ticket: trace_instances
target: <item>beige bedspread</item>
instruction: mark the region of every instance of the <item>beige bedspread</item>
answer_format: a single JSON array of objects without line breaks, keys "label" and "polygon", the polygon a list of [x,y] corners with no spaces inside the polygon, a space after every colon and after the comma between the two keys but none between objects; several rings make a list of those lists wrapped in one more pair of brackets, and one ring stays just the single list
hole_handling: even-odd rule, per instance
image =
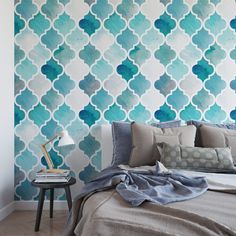
[{"label": "beige bedspread", "polygon": [[169,204],[165,206],[147,202],[138,207],[130,207],[119,195],[115,190],[111,190],[97,193],[88,198],[84,205],[81,219],[75,229],[75,234],[83,236],[94,236],[98,235],[105,236],[110,236],[125,235],[132,236],[161,235],[197,236],[236,235],[236,195],[227,193],[208,191],[199,197],[191,200]]}]

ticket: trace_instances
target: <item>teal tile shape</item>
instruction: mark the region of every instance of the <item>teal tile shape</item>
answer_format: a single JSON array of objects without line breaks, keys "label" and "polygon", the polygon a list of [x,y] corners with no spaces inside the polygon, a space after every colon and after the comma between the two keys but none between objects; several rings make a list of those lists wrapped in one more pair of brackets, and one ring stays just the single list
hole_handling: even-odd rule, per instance
[{"label": "teal tile shape", "polygon": [[236,33],[236,16],[234,20],[233,18],[230,22],[230,24],[231,28],[235,30]]},{"label": "teal tile shape", "polygon": [[45,125],[41,128],[41,133],[47,138],[45,139],[50,139],[57,133],[58,133],[64,129],[52,118],[48,121],[47,121]]},{"label": "teal tile shape", "polygon": [[70,1],[71,0],[60,0],[58,1],[64,5],[68,4]]},{"label": "teal tile shape", "polygon": [[223,110],[221,108],[218,104],[215,103],[214,105],[210,107],[210,109],[206,111],[205,115],[205,119],[208,121],[212,122],[213,123],[222,123],[226,118],[226,112]]},{"label": "teal tile shape", "polygon": [[40,133],[38,133],[38,135],[34,137],[34,139],[30,142],[28,146],[30,151],[32,151],[33,152],[35,156],[40,157],[42,156],[42,152],[41,145],[42,144],[46,142],[46,138]]},{"label": "teal tile shape", "polygon": [[117,41],[122,47],[123,48],[127,51],[128,51],[132,48],[133,48],[134,45],[137,44],[138,40],[138,37],[128,28],[127,28],[117,37]]},{"label": "teal tile shape", "polygon": [[220,3],[221,0],[211,0],[209,1],[215,5],[218,5],[216,4]]},{"label": "teal tile shape", "polygon": [[151,24],[149,20],[140,12],[130,21],[131,22],[129,24],[130,28],[134,30],[134,32],[140,36],[141,36],[150,28]]},{"label": "teal tile shape", "polygon": [[134,121],[144,123],[146,122],[151,118],[151,114],[150,111],[145,108],[145,106],[143,106],[140,102],[138,105],[134,107],[134,108],[129,114],[130,121],[131,120],[136,120]]},{"label": "teal tile shape", "polygon": [[57,31],[52,28],[46,32],[47,33],[43,35],[41,39],[41,42],[46,45],[46,47],[52,51],[54,51],[58,46],[59,45],[61,44],[63,40],[61,35],[59,35]]},{"label": "teal tile shape", "polygon": [[142,96],[151,86],[150,80],[149,82],[140,72],[139,74],[134,77],[135,78],[131,80],[129,84],[130,88],[139,96]]},{"label": "teal tile shape", "polygon": [[232,58],[235,62],[236,64],[236,45],[234,49],[234,51],[233,49],[230,53],[231,60]]},{"label": "teal tile shape", "polygon": [[45,46],[40,43],[38,43],[29,53],[29,57],[34,63],[40,67],[45,63],[45,61],[50,59],[50,52]]},{"label": "teal tile shape", "polygon": [[101,171],[102,169],[102,155],[101,151],[97,152],[91,159],[91,164],[96,167],[97,170]]},{"label": "teal tile shape", "polygon": [[169,107],[166,103],[160,107],[159,110],[155,111],[154,115],[156,119],[160,121],[161,122],[173,120],[176,118],[176,114],[174,110],[172,110],[170,106]]},{"label": "teal tile shape", "polygon": [[15,163],[19,166],[21,166],[26,173],[31,170],[33,166],[37,164],[37,157],[33,155],[34,154],[27,149],[25,150],[20,154],[22,155],[17,156]]},{"label": "teal tile shape", "polygon": [[23,182],[24,177],[25,179],[25,174],[19,167],[15,165],[14,168],[14,186],[15,186],[19,185],[22,180]]},{"label": "teal tile shape", "polygon": [[178,20],[184,17],[184,16],[188,11],[188,6],[182,1],[184,0],[173,0],[171,4],[167,6],[167,10],[169,14],[170,13],[174,19]]},{"label": "teal tile shape", "polygon": [[89,74],[84,77],[84,79],[79,82],[79,87],[89,96],[90,96],[95,93],[95,91],[99,89],[100,87],[100,82],[97,80],[96,80],[94,76],[89,73]]},{"label": "teal tile shape", "polygon": [[21,109],[26,110],[24,111],[29,111],[37,102],[38,100],[36,96],[32,93],[32,91],[27,88],[25,90],[21,91],[21,92],[16,98],[16,102],[19,106],[20,104]]},{"label": "teal tile shape", "polygon": [[88,36],[79,29],[77,28],[76,28],[66,37],[66,41],[73,49],[77,51],[83,48],[88,42]]},{"label": "teal tile shape", "polygon": [[16,195],[21,199],[19,200],[32,200],[32,198],[36,196],[38,194],[38,190],[37,188],[33,188],[31,184],[31,180],[30,182],[27,178],[22,182],[21,181],[21,185],[17,186],[15,190]]},{"label": "teal tile shape", "polygon": [[170,0],[160,0],[161,3],[165,6],[172,1]]},{"label": "teal tile shape", "polygon": [[39,13],[34,16],[29,22],[29,26],[34,32],[35,33],[39,36],[40,36],[45,33],[46,30],[50,28],[50,22],[44,15],[39,12]]},{"label": "teal tile shape", "polygon": [[180,118],[185,121],[192,120],[200,120],[201,118],[201,113],[197,108],[197,107],[190,102],[187,106],[185,106],[183,110],[180,113]]},{"label": "teal tile shape", "polygon": [[138,100],[138,96],[133,93],[133,92],[128,88],[122,92],[122,94],[117,97],[117,102],[124,110],[129,111],[129,110],[133,109],[133,107],[137,104],[139,99]]},{"label": "teal tile shape", "polygon": [[176,57],[176,53],[175,52],[170,46],[165,43],[155,52],[154,56],[155,54],[155,56],[160,62],[162,64],[165,66],[166,66]]},{"label": "teal tile shape", "polygon": [[40,127],[47,121],[50,119],[50,112],[47,110],[45,108],[42,104],[38,103],[34,108],[34,109],[30,111],[28,115],[29,117],[34,123],[35,124],[39,127]]},{"label": "teal tile shape", "polygon": [[177,111],[178,111],[184,107],[184,106],[188,104],[189,100],[188,96],[186,96],[183,92],[183,91],[178,88],[176,90],[172,92],[172,94],[167,97],[167,101],[169,105],[170,104],[172,108],[176,110]]},{"label": "teal tile shape", "polygon": [[205,88],[209,90],[211,94],[213,94],[215,96],[219,95],[222,91],[223,90],[226,88],[226,82],[223,80],[222,80],[220,76],[215,73],[216,74],[213,74],[210,78],[210,79],[205,81]]},{"label": "teal tile shape", "polygon": [[161,45],[163,44],[164,40],[164,36],[157,31],[156,29],[152,28],[146,32],[147,33],[142,36],[142,43],[149,49],[153,51]]},{"label": "teal tile shape", "polygon": [[205,22],[205,26],[212,34],[217,35],[221,33],[222,31],[226,26],[226,21],[216,12],[212,15],[211,15],[209,19]]},{"label": "teal tile shape", "polygon": [[95,33],[95,32],[100,26],[101,25],[99,20],[97,20],[95,16],[90,12],[84,17],[84,18],[79,21],[79,24],[80,28],[84,30],[84,32],[85,32],[90,36]]},{"label": "teal tile shape", "polygon": [[145,1],[146,0],[134,0],[135,2],[136,3],[141,6]]},{"label": "teal tile shape", "polygon": [[19,15],[15,14],[14,17],[14,34],[17,35],[25,26],[25,21],[22,19],[21,18]]},{"label": "teal tile shape", "polygon": [[32,17],[32,15],[34,15],[37,11],[37,7],[33,2],[32,0],[21,0],[21,3],[16,6],[16,12],[20,14],[22,18],[24,18],[26,21]]},{"label": "teal tile shape", "polygon": [[63,44],[59,46],[57,50],[54,52],[54,56],[59,62],[61,64],[64,66],[65,66],[70,63],[70,61],[74,59],[76,55],[74,51],[70,48],[70,46],[65,43],[63,43]]},{"label": "teal tile shape", "polygon": [[124,20],[115,12],[113,14],[109,16],[109,18],[105,20],[104,24],[105,28],[107,28],[111,34],[112,33],[115,36],[120,33],[121,30],[125,28],[126,24]]},{"label": "teal tile shape", "polygon": [[54,80],[54,88],[59,91],[58,92],[64,96],[65,96],[70,93],[70,92],[74,87],[75,89],[76,84],[75,84],[74,80],[70,79],[70,78],[67,74],[63,73],[64,74],[60,75],[58,79]]},{"label": "teal tile shape", "polygon": [[48,109],[52,112],[58,108],[58,106],[62,104],[63,102],[63,97],[57,92],[52,88],[42,97],[41,101],[46,107]]},{"label": "teal tile shape", "polygon": [[133,0],[122,0],[122,3],[117,6],[117,12],[122,15],[122,17],[126,19],[127,21],[133,17],[138,11],[138,5],[133,2]]},{"label": "teal tile shape", "polygon": [[88,134],[79,144],[80,149],[89,157],[90,157],[95,154],[95,153],[100,147],[100,143],[90,134]]},{"label": "teal tile shape", "polygon": [[42,66],[41,70],[42,74],[43,74],[51,81],[55,80],[63,71],[63,69],[61,65],[56,61],[52,58],[50,60],[46,62],[46,64]]},{"label": "teal tile shape", "polygon": [[14,139],[14,149],[15,147],[14,151],[14,155],[16,156],[19,155],[21,151],[25,149],[25,145],[23,141],[17,136],[15,134]]},{"label": "teal tile shape", "polygon": [[52,20],[56,19],[61,12],[62,12],[63,8],[63,6],[56,0],[47,0],[45,4],[42,6],[41,11],[51,20]]},{"label": "teal tile shape", "polygon": [[213,36],[208,33],[208,31],[207,31],[203,28],[197,32],[198,33],[194,35],[192,39],[192,41],[200,50],[205,51],[214,41],[214,40]]},{"label": "teal tile shape", "polygon": [[103,58],[99,59],[101,60],[98,60],[96,64],[92,66],[92,72],[96,77],[97,78],[101,81],[102,81],[108,78],[108,76],[112,74],[113,70],[112,66]]},{"label": "teal tile shape", "polygon": [[230,113],[230,118],[236,122],[236,108],[234,111],[233,109]]},{"label": "teal tile shape", "polygon": [[86,125],[87,124],[90,127],[96,123],[100,118],[100,113],[94,106],[89,103],[88,105],[84,107],[84,109],[79,112],[79,115],[80,119],[84,121]]},{"label": "teal tile shape", "polygon": [[120,45],[117,45],[115,42],[114,44],[110,46],[108,50],[106,50],[106,52],[104,54],[105,59],[109,61],[111,64],[115,66],[119,64],[126,56],[126,52],[122,49]]},{"label": "teal tile shape", "polygon": [[171,93],[171,92],[176,86],[176,82],[173,80],[171,78],[168,74],[165,73],[161,76],[160,76],[159,80],[155,81],[154,85],[156,89],[160,91],[160,93],[166,97],[167,95]]},{"label": "teal tile shape", "polygon": [[88,135],[89,131],[88,125],[84,124],[84,122],[79,119],[75,119],[75,120],[71,122],[71,124],[67,127],[67,131],[68,131],[70,135],[73,139],[76,144],[80,142],[83,138],[84,136]]},{"label": "teal tile shape", "polygon": [[64,128],[69,124],[70,124],[71,121],[75,119],[75,113],[69,106],[64,103],[64,104],[59,107],[58,110],[55,111],[53,117],[54,115],[55,120],[59,122]]},{"label": "teal tile shape", "polygon": [[94,0],[84,0],[84,2],[88,4],[90,6],[96,1]]},{"label": "teal tile shape", "polygon": [[22,79],[21,80],[19,76],[15,75],[14,78],[14,86],[15,84],[14,89],[15,90],[14,93],[15,95],[19,94],[24,88],[25,87],[25,83]]},{"label": "teal tile shape", "polygon": [[167,67],[167,71],[172,77],[173,78],[178,81],[182,79],[183,79],[183,78],[188,72],[188,68],[184,63],[183,61],[178,58],[176,59]]},{"label": "teal tile shape", "polygon": [[137,74],[138,70],[138,68],[132,61],[127,58],[125,58],[127,59],[123,61],[122,64],[120,64],[117,68],[117,73],[121,75],[123,79],[126,79],[124,80],[128,81],[133,78],[134,75]]},{"label": "teal tile shape", "polygon": [[236,35],[230,28],[227,28],[222,32],[223,33],[218,36],[217,41],[224,49],[229,50],[234,48],[235,47]]},{"label": "teal tile shape", "polygon": [[14,65],[17,65],[25,56],[25,54],[23,50],[16,44],[14,46]]},{"label": "teal tile shape", "polygon": [[79,57],[84,60],[85,63],[90,66],[95,63],[96,60],[100,57],[100,53],[92,44],[88,43],[79,53]]},{"label": "teal tile shape", "polygon": [[21,78],[27,82],[28,81],[37,73],[37,67],[27,58],[25,58],[16,68],[16,72]]},{"label": "teal tile shape", "polygon": [[123,120],[126,118],[126,114],[124,110],[118,105],[115,102],[113,105],[109,106],[109,109],[105,111],[104,115],[105,119],[111,123],[114,121],[118,121]]},{"label": "teal tile shape", "polygon": [[109,4],[108,0],[98,0],[95,2],[97,3],[93,5],[91,9],[92,9],[92,11],[99,19],[103,20],[105,19],[112,13],[113,9],[112,5],[110,4]]},{"label": "teal tile shape", "polygon": [[200,29],[201,25],[201,21],[193,14],[192,13],[192,12],[188,13],[180,22],[180,26],[185,32],[186,33],[191,36],[196,33],[197,30]]},{"label": "teal tile shape", "polygon": [[208,61],[206,61],[203,57],[197,64],[192,67],[192,71],[200,80],[205,81],[209,76],[210,75],[214,72],[214,70],[213,66],[208,63]]},{"label": "teal tile shape", "polygon": [[192,100],[193,104],[197,106],[197,108],[201,110],[202,112],[209,108],[212,104],[214,100],[213,96],[207,91],[203,88],[197,93],[197,94],[193,96]]},{"label": "teal tile shape", "polygon": [[230,88],[234,90],[235,90],[236,93],[236,76],[235,79],[230,82]]},{"label": "teal tile shape", "polygon": [[200,50],[196,47],[196,45],[191,44],[193,43],[189,43],[180,53],[180,58],[188,64],[191,65],[195,63],[195,62],[201,58],[202,54]]},{"label": "teal tile shape", "polygon": [[59,16],[54,23],[54,26],[58,31],[59,32],[65,36],[66,35],[71,32],[71,31],[75,26],[75,22],[69,15],[64,12],[63,14]]},{"label": "teal tile shape", "polygon": [[99,173],[95,168],[95,167],[90,164],[84,168],[79,174],[79,179],[83,181],[85,183],[89,182],[91,180]]},{"label": "teal tile shape", "polygon": [[205,56],[210,62],[212,64],[216,66],[223,60],[226,58],[226,53],[216,42],[214,45],[210,46],[210,48],[205,52]]},{"label": "teal tile shape", "polygon": [[211,4],[210,4],[208,0],[198,0],[197,2],[192,8],[193,13],[195,13],[201,20],[205,20],[214,10],[214,6]]},{"label": "teal tile shape", "polygon": [[21,109],[20,108],[20,107],[15,104],[14,109],[14,126],[17,126],[25,117],[25,112]]},{"label": "teal tile shape", "polygon": [[111,95],[109,95],[107,91],[102,88],[102,89],[98,91],[95,95],[93,95],[91,99],[92,103],[96,106],[97,109],[103,111],[108,108],[108,106],[112,104],[113,103],[113,99]]},{"label": "teal tile shape", "polygon": [[134,62],[140,66],[146,62],[151,56],[151,55],[150,51],[145,48],[145,46],[140,43],[134,47],[135,48],[131,50],[129,54],[130,58],[133,59]]},{"label": "teal tile shape", "polygon": [[176,22],[172,19],[170,15],[169,15],[165,12],[164,14],[160,16],[160,18],[155,21],[154,24],[156,28],[160,30],[161,33],[165,36],[167,36],[176,26]]},{"label": "teal tile shape", "polygon": [[[55,168],[59,168],[63,163],[63,159],[57,152],[52,149],[49,152],[49,154],[52,160],[54,167]],[[47,168],[48,170],[48,166],[45,158],[44,155],[41,159],[41,164]]]}]

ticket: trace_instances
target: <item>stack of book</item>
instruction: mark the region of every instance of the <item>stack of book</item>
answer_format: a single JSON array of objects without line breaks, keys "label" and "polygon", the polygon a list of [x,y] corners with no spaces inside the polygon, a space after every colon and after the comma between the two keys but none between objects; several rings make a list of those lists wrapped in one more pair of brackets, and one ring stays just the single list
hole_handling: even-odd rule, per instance
[{"label": "stack of book", "polygon": [[35,182],[38,183],[61,183],[59,182],[65,183],[69,181],[70,179],[70,175],[69,177],[70,172],[69,170],[49,171],[51,170],[41,170],[36,173],[36,174]]}]

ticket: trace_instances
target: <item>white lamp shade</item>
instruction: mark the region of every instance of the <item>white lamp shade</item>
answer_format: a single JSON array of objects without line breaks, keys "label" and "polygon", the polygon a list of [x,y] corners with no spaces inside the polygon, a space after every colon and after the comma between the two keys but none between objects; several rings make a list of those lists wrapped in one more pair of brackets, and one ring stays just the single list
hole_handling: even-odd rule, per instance
[{"label": "white lamp shade", "polygon": [[61,137],[59,140],[58,145],[59,147],[64,146],[71,145],[75,144],[73,139],[71,137],[66,130],[65,130],[61,132],[59,136]]}]

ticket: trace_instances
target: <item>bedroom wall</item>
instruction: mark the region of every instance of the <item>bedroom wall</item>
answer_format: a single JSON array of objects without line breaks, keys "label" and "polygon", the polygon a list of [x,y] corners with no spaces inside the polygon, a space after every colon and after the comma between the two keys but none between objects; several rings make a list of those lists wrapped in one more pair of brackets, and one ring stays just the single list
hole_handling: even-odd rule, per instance
[{"label": "bedroom wall", "polygon": [[[29,185],[36,171],[46,164],[39,145],[59,130],[67,129],[77,143],[74,149],[51,147],[50,152],[58,168],[69,168],[78,179],[77,186],[73,188],[74,193],[86,181],[101,169],[101,160],[100,125],[110,123],[115,120],[134,120],[142,122],[165,121],[175,119],[187,120],[192,119],[203,119],[213,122],[236,122],[236,4],[235,0],[159,0],[46,0],[15,0],[15,7],[15,200],[35,200],[39,192]],[[63,193],[58,191],[57,196],[59,200],[64,199]]]},{"label": "bedroom wall", "polygon": [[1,152],[0,157],[1,162],[0,167],[0,221],[14,210],[14,107],[14,40],[13,28],[14,24],[14,3],[11,1],[0,0],[0,45],[0,64],[1,68],[0,91],[0,109],[1,113],[0,124],[0,132],[1,136],[0,143],[0,148]]}]

